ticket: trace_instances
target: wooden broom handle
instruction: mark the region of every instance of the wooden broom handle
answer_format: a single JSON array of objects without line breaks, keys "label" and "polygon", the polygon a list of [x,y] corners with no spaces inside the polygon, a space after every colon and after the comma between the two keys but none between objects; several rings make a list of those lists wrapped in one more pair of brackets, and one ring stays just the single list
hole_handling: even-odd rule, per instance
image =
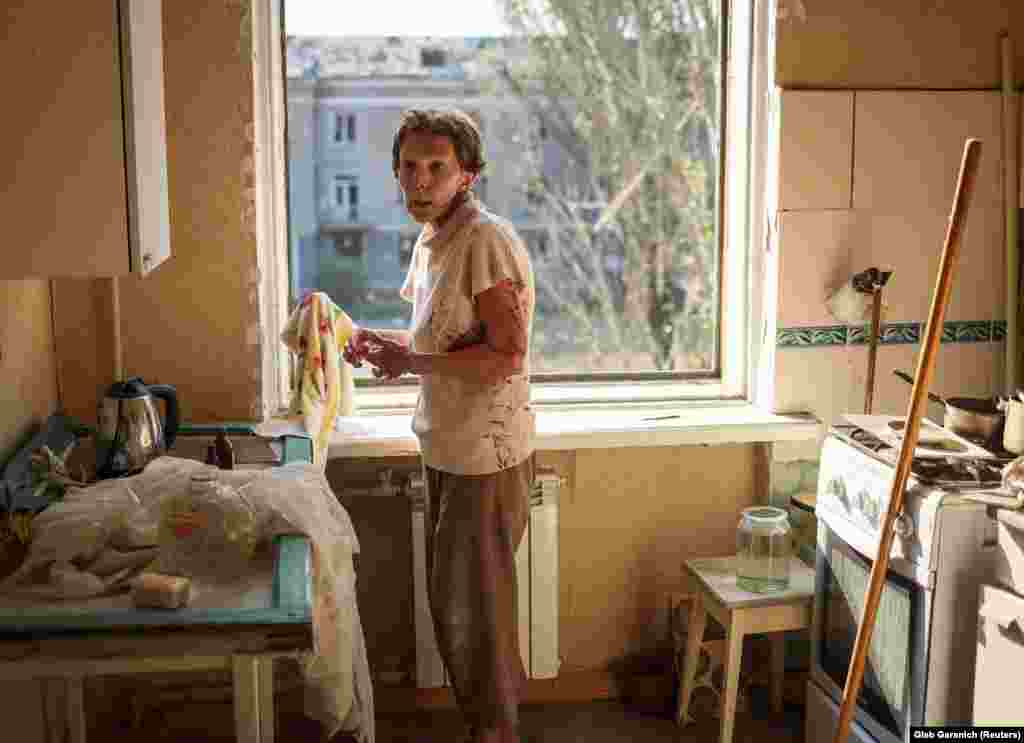
[{"label": "wooden broom handle", "polygon": [[854,646],[850,669],[847,675],[834,743],[843,743],[847,737],[862,683],[868,650],[887,573],[896,519],[902,511],[905,491],[913,455],[918,439],[921,419],[941,337],[945,313],[951,293],[953,276],[963,228],[973,191],[981,149],[980,140],[968,139],[965,144],[952,210],[943,248],[939,273],[933,296],[924,343],[917,368],[900,451],[888,506],[882,526],[878,551],[871,570],[867,595]]}]

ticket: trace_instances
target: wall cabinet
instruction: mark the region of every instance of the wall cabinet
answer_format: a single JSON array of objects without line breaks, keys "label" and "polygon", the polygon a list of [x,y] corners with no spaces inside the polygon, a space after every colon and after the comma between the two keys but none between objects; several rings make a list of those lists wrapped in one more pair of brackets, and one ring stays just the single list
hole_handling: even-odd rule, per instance
[{"label": "wall cabinet", "polygon": [[37,277],[145,275],[170,256],[161,0],[82,0],[57,4],[26,0],[13,0],[0,7],[0,86],[6,100],[0,122],[0,206],[2,218],[0,280]]}]

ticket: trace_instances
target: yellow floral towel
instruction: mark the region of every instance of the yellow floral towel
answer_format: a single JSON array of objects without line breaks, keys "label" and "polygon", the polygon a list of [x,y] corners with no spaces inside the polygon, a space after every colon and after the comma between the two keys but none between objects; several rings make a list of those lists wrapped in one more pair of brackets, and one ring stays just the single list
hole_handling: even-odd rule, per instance
[{"label": "yellow floral towel", "polygon": [[299,380],[293,391],[290,414],[301,415],[306,430],[312,436],[314,444],[314,463],[325,468],[329,436],[338,415],[352,415],[354,406],[354,381],[352,368],[342,357],[342,351],[354,331],[354,324],[349,316],[323,292],[315,292],[308,295],[292,314],[281,336],[283,343],[299,357]]}]

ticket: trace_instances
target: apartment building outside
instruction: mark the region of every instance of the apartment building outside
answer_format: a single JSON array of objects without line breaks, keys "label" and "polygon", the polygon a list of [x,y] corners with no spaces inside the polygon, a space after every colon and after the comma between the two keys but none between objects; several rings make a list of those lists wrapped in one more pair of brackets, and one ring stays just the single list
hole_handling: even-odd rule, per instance
[{"label": "apartment building outside", "polygon": [[559,169],[558,146],[544,140],[543,132],[515,96],[504,93],[496,71],[498,65],[513,63],[527,53],[523,41],[514,39],[430,38],[393,37],[313,39],[291,37],[287,47],[287,92],[289,167],[290,254],[293,298],[311,290],[324,290],[357,321],[401,327],[408,322],[408,310],[397,296],[419,228],[406,213],[392,168],[392,138],[403,110],[410,108],[460,108],[476,118],[483,132],[487,167],[475,191],[489,209],[514,223],[533,249],[542,241],[542,231],[532,221],[525,186],[533,170],[531,163],[542,161],[544,169]]}]

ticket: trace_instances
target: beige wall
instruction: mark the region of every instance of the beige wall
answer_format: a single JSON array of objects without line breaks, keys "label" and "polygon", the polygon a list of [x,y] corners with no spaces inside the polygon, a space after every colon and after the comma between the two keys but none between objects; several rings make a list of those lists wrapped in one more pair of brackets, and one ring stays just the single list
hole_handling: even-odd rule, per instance
[{"label": "beige wall", "polygon": [[0,465],[4,462],[49,415],[56,411],[58,399],[51,323],[49,282],[43,280],[0,281]]},{"label": "beige wall", "polygon": [[998,33],[1010,29],[1016,43],[1016,68],[1024,71],[1024,3],[1012,0],[859,0],[780,0],[780,6],[804,6],[805,18],[790,13],[777,27],[776,82],[788,88],[907,88],[940,89],[993,88],[1000,84]]}]

